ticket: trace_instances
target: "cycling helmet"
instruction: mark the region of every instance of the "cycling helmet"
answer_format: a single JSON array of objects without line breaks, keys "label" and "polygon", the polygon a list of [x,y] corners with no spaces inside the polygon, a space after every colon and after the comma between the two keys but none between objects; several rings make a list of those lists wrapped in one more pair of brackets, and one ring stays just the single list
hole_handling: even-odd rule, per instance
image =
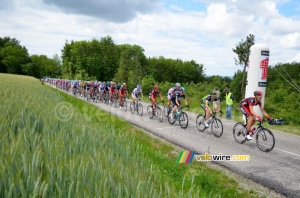
[{"label": "cycling helmet", "polygon": [[141,85],[137,85],[137,88],[141,89]]},{"label": "cycling helmet", "polygon": [[115,86],[117,84],[114,82],[112,82],[112,86]]},{"label": "cycling helmet", "polygon": [[154,89],[158,89],[158,85],[154,85],[153,89],[154,87]]},{"label": "cycling helmet", "polygon": [[254,96],[258,97],[256,96],[262,96],[264,94],[260,91],[256,91],[254,92]]},{"label": "cycling helmet", "polygon": [[212,96],[216,96],[216,93],[213,91],[211,91],[210,95]]},{"label": "cycling helmet", "polygon": [[181,87],[182,92],[185,92],[185,88],[183,87]]},{"label": "cycling helmet", "polygon": [[180,83],[176,83],[175,86],[175,87],[179,87],[178,88],[182,85]]}]

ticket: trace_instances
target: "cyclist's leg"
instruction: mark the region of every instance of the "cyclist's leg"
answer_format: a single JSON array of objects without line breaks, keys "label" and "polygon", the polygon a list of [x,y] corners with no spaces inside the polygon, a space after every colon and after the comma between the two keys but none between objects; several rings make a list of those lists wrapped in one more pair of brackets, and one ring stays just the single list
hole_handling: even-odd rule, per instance
[{"label": "cyclist's leg", "polygon": [[251,114],[249,109],[243,105],[240,105],[240,109],[245,116],[246,117],[247,131],[247,135],[249,135],[249,133],[251,130],[251,128],[255,122],[255,116],[254,116]]},{"label": "cyclist's leg", "polygon": [[205,108],[205,112],[206,116],[205,115],[205,120],[208,120],[210,118],[210,114],[211,110],[208,106],[208,108]]}]

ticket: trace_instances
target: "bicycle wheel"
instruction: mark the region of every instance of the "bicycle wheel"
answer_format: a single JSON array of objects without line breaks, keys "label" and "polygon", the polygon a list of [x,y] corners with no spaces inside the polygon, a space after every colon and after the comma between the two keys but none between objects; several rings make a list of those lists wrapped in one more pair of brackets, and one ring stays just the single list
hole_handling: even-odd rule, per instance
[{"label": "bicycle wheel", "polygon": [[174,117],[176,117],[174,113],[172,113],[172,118],[171,117],[170,113],[171,115],[171,113],[170,111],[168,118],[168,122],[172,125],[176,122],[176,118]]},{"label": "bicycle wheel", "polygon": [[211,127],[212,133],[213,133],[215,137],[221,137],[223,133],[223,125],[220,119],[215,118],[215,119],[212,120]]},{"label": "bicycle wheel", "polygon": [[143,108],[142,104],[139,103],[138,108],[138,115],[141,116],[143,115]]},{"label": "bicycle wheel", "polygon": [[165,117],[168,117],[169,111],[168,105],[166,104],[165,104],[163,109],[163,113]]},{"label": "bicycle wheel", "polygon": [[159,107],[157,107],[156,110],[156,116],[158,117],[158,121],[162,122],[163,120],[163,115],[164,117],[162,109]]},{"label": "bicycle wheel", "polygon": [[154,115],[153,112],[151,105],[150,104],[147,108],[147,112],[150,119],[152,119]]},{"label": "bicycle wheel", "polygon": [[205,115],[200,114],[197,116],[196,123],[197,129],[202,132],[204,132],[204,131],[206,128],[204,124],[205,119],[204,116]]},{"label": "bicycle wheel", "polygon": [[116,108],[118,105],[119,104],[117,99],[114,99],[114,107]]},{"label": "bicycle wheel", "polygon": [[246,126],[242,123],[239,122],[235,124],[233,128],[233,134],[235,141],[241,144],[245,143],[246,141],[246,134],[244,133],[246,129]]},{"label": "bicycle wheel", "polygon": [[130,110],[133,115],[135,112],[134,103],[132,101],[130,104]]},{"label": "bicycle wheel", "polygon": [[182,129],[183,127],[183,129],[187,128],[188,124],[188,115],[184,112],[182,112],[179,117],[179,123]]},{"label": "bicycle wheel", "polygon": [[127,111],[127,102],[125,100],[123,103],[123,107],[125,112]]},{"label": "bicycle wheel", "polygon": [[273,134],[269,129],[263,128],[257,133],[256,138],[256,142],[259,149],[265,152],[269,152],[274,148],[275,144],[275,139]]}]

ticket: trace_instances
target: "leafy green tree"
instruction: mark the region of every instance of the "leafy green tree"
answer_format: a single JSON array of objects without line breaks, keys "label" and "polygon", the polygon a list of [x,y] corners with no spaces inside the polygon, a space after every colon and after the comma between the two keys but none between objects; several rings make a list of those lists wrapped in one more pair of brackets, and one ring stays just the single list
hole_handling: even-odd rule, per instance
[{"label": "leafy green tree", "polygon": [[26,48],[16,45],[4,45],[6,46],[2,48],[0,52],[1,59],[2,64],[6,67],[6,71],[9,73],[20,74],[22,74],[22,70],[21,66],[29,62],[29,56]]},{"label": "leafy green tree", "polygon": [[154,85],[157,84],[153,77],[150,75],[145,76],[142,80],[142,89],[145,96],[146,98],[147,96],[153,88]]},{"label": "leafy green tree", "polygon": [[245,91],[244,83],[245,85],[246,68],[248,64],[250,52],[250,47],[255,44],[255,36],[251,34],[249,34],[244,42],[242,38],[242,40],[233,50],[233,52],[237,54],[238,58],[239,59],[234,58],[235,60],[235,64],[243,67],[243,76],[241,86],[241,91],[244,96],[244,89]]}]

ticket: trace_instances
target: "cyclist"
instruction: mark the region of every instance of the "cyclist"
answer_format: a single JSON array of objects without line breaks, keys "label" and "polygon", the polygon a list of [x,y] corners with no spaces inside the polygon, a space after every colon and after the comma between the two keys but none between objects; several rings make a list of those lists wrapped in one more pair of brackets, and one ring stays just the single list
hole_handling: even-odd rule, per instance
[{"label": "cyclist", "polygon": [[183,86],[179,91],[173,94],[171,100],[173,107],[171,114],[170,113],[171,119],[175,119],[173,117],[173,113],[175,112],[177,108],[180,108],[181,98],[183,98],[186,105],[187,106],[189,107],[188,103],[186,99],[185,93],[185,89]]},{"label": "cyclist", "polygon": [[119,84],[118,82],[117,87],[116,85],[118,92],[120,90],[121,86],[120,82]]},{"label": "cyclist", "polygon": [[252,133],[251,127],[253,126],[256,120],[256,118],[260,121],[262,121],[262,117],[261,117],[254,112],[253,106],[255,106],[259,105],[261,111],[263,115],[265,115],[268,119],[269,120],[273,120],[273,118],[272,118],[263,110],[261,101],[263,93],[260,91],[255,91],[254,94],[255,97],[251,97],[243,99],[240,104],[240,109],[247,119],[247,135],[246,137],[248,140],[252,140],[253,139],[250,134],[250,132]]},{"label": "cyclist", "polygon": [[132,92],[133,103],[135,104],[135,100],[138,99],[138,94],[142,94],[141,95],[144,100],[144,96],[141,88],[141,85],[137,85],[137,86]]},{"label": "cyclist", "polygon": [[113,94],[115,96],[115,100],[116,98],[117,90],[115,82],[113,82],[111,83],[110,94],[110,101],[112,101]]},{"label": "cyclist", "polygon": [[78,82],[76,79],[73,83],[72,92],[75,92],[78,88],[79,83]]},{"label": "cyclist", "polygon": [[104,82],[100,82],[99,89],[99,94],[102,98],[99,99],[104,99],[104,89],[105,85]]},{"label": "cyclist", "polygon": [[171,102],[172,95],[175,94],[179,93],[180,91],[180,87],[181,87],[180,83],[176,83],[175,86],[176,87],[173,87],[168,90],[168,94],[167,97],[168,99],[168,103],[167,107],[169,107],[165,110],[168,110],[170,106]]},{"label": "cyclist", "polygon": [[126,87],[126,83],[123,83],[123,85],[121,85],[119,92],[119,105],[121,110],[123,106],[123,102],[122,99],[125,95],[125,93],[127,98],[128,96],[128,92]]},{"label": "cyclist", "polygon": [[205,111],[205,127],[208,127],[209,125],[208,120],[209,122],[210,114],[211,110],[209,106],[209,103],[216,101],[217,101],[216,93],[213,91],[211,91],[210,95],[208,95],[203,98],[202,98],[201,102],[201,106]]},{"label": "cyclist", "polygon": [[152,103],[151,107],[155,113],[157,103],[156,96],[159,95],[162,102],[164,103],[163,97],[162,97],[161,93],[158,88],[159,88],[158,85],[154,85],[153,89],[152,90],[149,94],[149,99]]}]

